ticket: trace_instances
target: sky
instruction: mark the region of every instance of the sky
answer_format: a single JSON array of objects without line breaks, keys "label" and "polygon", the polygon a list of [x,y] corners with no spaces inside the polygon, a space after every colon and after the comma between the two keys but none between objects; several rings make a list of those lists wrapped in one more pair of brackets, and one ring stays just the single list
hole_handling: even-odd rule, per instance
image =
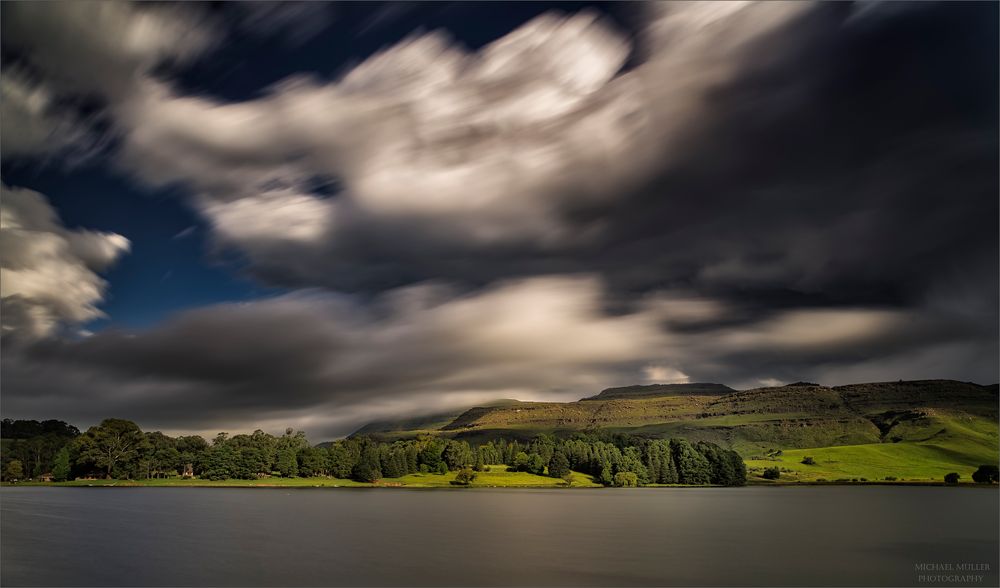
[{"label": "sky", "polygon": [[590,396],[608,386],[713,381],[744,389],[806,380],[828,385],[940,377],[991,385],[1000,379],[998,247],[998,4],[925,2],[487,3],[127,3],[75,1],[2,3],[0,258],[0,411],[5,418],[57,418],[85,427],[107,417],[132,418],[145,429],[177,433],[302,429],[315,441],[345,435],[370,420],[437,412],[501,398],[564,401]]}]

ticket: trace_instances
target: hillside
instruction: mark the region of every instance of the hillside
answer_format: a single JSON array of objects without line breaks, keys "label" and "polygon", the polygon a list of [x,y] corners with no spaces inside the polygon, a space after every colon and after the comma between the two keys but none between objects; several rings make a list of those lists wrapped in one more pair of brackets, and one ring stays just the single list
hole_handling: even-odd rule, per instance
[{"label": "hillside", "polygon": [[[412,436],[422,431],[477,442],[499,437],[526,440],[541,432],[563,435],[578,431],[604,430],[654,438],[682,437],[713,442],[740,452],[754,469],[778,462],[788,476],[805,480],[821,478],[875,475],[871,472],[893,472],[892,463],[904,467],[915,475],[933,478],[953,470],[971,473],[978,464],[998,461],[998,387],[944,380],[855,384],[831,387],[801,382],[786,386],[721,393],[721,385],[671,386],[613,388],[577,402],[520,402],[510,405],[472,407],[441,426],[406,430],[399,428],[382,436]],[[799,463],[807,453],[821,462],[815,466],[804,466]]]},{"label": "hillside", "polygon": [[491,429],[518,429],[554,431],[563,430],[585,430],[615,427],[634,427],[655,423],[684,420],[695,418],[716,397],[688,395],[684,396],[663,396],[633,399],[591,400],[563,403],[524,402],[514,407],[479,407],[468,410],[442,429],[444,431],[459,431]]},{"label": "hillside", "polygon": [[643,398],[659,396],[698,395],[723,395],[735,392],[735,390],[725,385],[712,383],[688,383],[684,384],[661,384],[643,385],[609,388],[604,390],[595,396],[585,398],[581,400],[604,400],[628,398]]},{"label": "hillside", "polygon": [[[350,436],[366,435],[376,437],[394,436],[400,434],[411,436],[423,431],[435,431],[444,428],[464,413],[474,407],[464,407],[445,412],[400,419],[369,422],[354,432]],[[521,401],[510,399],[500,399],[485,404],[484,406],[495,407],[518,405]]]},{"label": "hillside", "polygon": [[475,433],[477,437],[490,430],[553,432],[596,429],[608,429],[651,437],[681,436],[696,440],[712,441],[748,454],[774,448],[798,448],[925,440],[940,431],[932,428],[942,418],[972,418],[995,422],[997,411],[997,388],[951,381],[906,382],[859,384],[832,388],[804,383],[735,392],[721,396],[695,395],[597,399],[566,403],[521,403],[514,407],[475,408],[465,412],[441,430],[463,435]]}]

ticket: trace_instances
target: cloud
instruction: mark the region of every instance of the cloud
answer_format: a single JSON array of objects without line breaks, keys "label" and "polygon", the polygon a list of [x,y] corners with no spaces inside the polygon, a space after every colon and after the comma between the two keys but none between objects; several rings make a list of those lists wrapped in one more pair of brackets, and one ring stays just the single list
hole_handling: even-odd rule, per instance
[{"label": "cloud", "polygon": [[79,324],[103,316],[96,306],[103,300],[106,283],[97,273],[110,267],[130,246],[129,240],[119,234],[81,230],[67,230],[43,195],[26,189],[12,188],[3,185],[0,195],[0,292],[3,304],[3,334],[28,339],[34,339],[53,335],[62,324]]},{"label": "cloud", "polygon": [[[687,3],[665,10],[647,32],[657,48],[637,68],[623,69],[634,47],[608,22],[587,11],[568,17],[546,14],[473,53],[458,46],[440,32],[411,37],[365,60],[332,83],[301,76],[285,80],[257,99],[234,103],[180,93],[166,82],[144,79],[115,113],[123,141],[121,164],[154,185],[180,183],[197,192],[196,206],[215,228],[216,244],[243,252],[260,278],[288,285],[374,290],[431,278],[485,282],[510,275],[593,270],[578,260],[610,242],[616,230],[597,211],[617,208],[679,152],[693,123],[705,114],[706,94],[744,69],[755,44],[804,12],[803,6],[784,4],[718,11]],[[310,239],[288,239],[288,225],[260,223],[251,239],[226,229],[231,218],[251,209],[287,218],[292,200],[311,215]],[[308,184],[315,177],[335,177],[343,189],[329,200],[310,192]]]},{"label": "cloud", "polygon": [[290,47],[305,43],[320,33],[335,20],[336,11],[332,4],[320,2],[283,0],[285,1],[260,1],[235,3],[229,7],[235,11],[238,16],[235,20],[236,26],[240,32],[264,38],[277,38]]},{"label": "cloud", "polygon": [[[440,32],[411,37],[363,61],[333,83],[302,76],[287,79],[256,99],[232,103],[186,93],[148,71],[157,61],[191,59],[218,42],[206,19],[194,12],[116,8],[94,24],[157,32],[146,42],[86,43],[82,51],[129,80],[129,90],[110,109],[121,137],[120,164],[151,184],[183,184],[196,193],[193,203],[210,224],[216,246],[242,252],[259,278],[282,285],[375,291],[432,278],[481,284],[502,278],[560,272],[599,272],[621,291],[685,284],[698,295],[754,297],[766,304],[787,292],[860,304],[882,303],[935,286],[914,260],[927,252],[940,272],[960,261],[974,274],[996,261],[986,222],[994,211],[996,137],[985,131],[989,100],[976,101],[959,114],[949,105],[982,90],[975,75],[899,65],[885,48],[890,39],[927,57],[960,59],[968,40],[944,34],[931,49],[922,30],[943,18],[966,19],[971,8],[856,11],[801,3],[674,3],[647,7],[647,27],[635,42],[593,14],[544,15],[475,52],[462,49]],[[79,24],[76,11],[48,9],[34,26],[69,31]],[[30,58],[58,72],[59,49],[44,47]],[[335,178],[341,190],[332,197],[312,191],[316,177]],[[967,195],[959,205],[935,195],[954,190]],[[941,231],[939,218],[973,230]],[[928,75],[948,76],[935,84],[925,84]],[[625,67],[632,52],[639,63]]]},{"label": "cloud", "polygon": [[172,238],[176,240],[181,239],[185,239],[194,235],[197,230],[197,226],[191,225],[174,234]]},{"label": "cloud", "polygon": [[113,120],[107,120],[106,107],[128,101],[140,83],[158,67],[173,67],[190,61],[216,42],[220,35],[201,13],[188,7],[106,1],[81,0],[74,2],[10,2],[3,5],[2,34],[5,51],[5,73],[2,82],[2,134],[4,158],[52,159],[69,156],[78,160],[96,154],[109,142],[106,129],[113,126]]},{"label": "cloud", "polygon": [[925,307],[902,309],[882,307],[832,308],[773,310],[766,314],[754,313],[740,322],[730,323],[711,322],[702,328],[668,331],[667,343],[661,349],[662,356],[681,369],[691,381],[716,381],[738,388],[751,388],[804,380],[833,385],[870,381],[889,381],[903,379],[945,378],[986,383],[998,380],[997,362],[992,357],[1000,353],[995,325],[986,324],[980,318],[936,311]]},{"label": "cloud", "polygon": [[41,73],[53,92],[82,93],[120,100],[131,91],[137,79],[167,61],[179,63],[192,59],[214,43],[217,36],[201,13],[184,6],[167,7],[151,4],[81,0],[74,2],[14,2],[4,5],[2,30],[4,44],[18,49],[32,68]]},{"label": "cloud", "polygon": [[3,148],[4,157],[39,156],[51,153],[60,153],[76,151],[86,151],[92,141],[85,129],[81,128],[71,116],[54,108],[52,97],[44,87],[34,86],[26,79],[15,72],[5,72],[0,82],[0,138]]},{"label": "cloud", "polygon": [[272,247],[278,242],[312,244],[326,237],[331,225],[334,206],[331,201],[308,195],[298,194],[293,189],[267,192],[230,202],[213,202],[206,205],[205,212],[212,220],[212,225],[218,237],[228,243],[237,244],[248,250],[258,247]]},{"label": "cloud", "polygon": [[346,433],[369,420],[439,411],[500,398],[567,401],[591,395],[604,388],[641,382],[670,383],[713,381],[748,388],[804,379],[829,384],[914,377],[949,377],[986,382],[995,375],[987,358],[999,349],[990,327],[956,324],[956,317],[870,308],[779,312],[738,325],[706,320],[704,329],[663,328],[673,293],[654,294],[632,312],[607,314],[603,300],[607,296],[597,276],[547,276],[503,282],[471,292],[439,282],[391,290],[373,300],[313,290],[248,303],[219,305],[186,311],[149,330],[103,331],[78,340],[51,339],[15,349],[4,356],[5,412],[16,415],[39,414],[54,393],[64,414],[88,422],[112,413],[135,419],[147,427],[176,431],[251,430],[259,426],[304,428],[315,440]]},{"label": "cloud", "polygon": [[[227,104],[202,97],[178,95],[163,84],[145,83],[139,96],[121,109],[125,164],[153,183],[185,182],[207,199],[228,203],[240,199],[253,199],[273,185],[293,188],[318,175],[337,177],[346,188],[332,208],[349,208],[353,223],[390,225],[403,222],[418,225],[419,233],[484,246],[527,240],[542,244],[570,238],[556,217],[559,200],[601,197],[620,172],[630,135],[641,129],[631,91],[614,79],[628,55],[628,45],[603,22],[588,13],[568,18],[544,16],[474,54],[456,47],[441,33],[412,38],[366,60],[334,84],[303,78],[285,80],[262,99]],[[603,168],[602,173],[579,178],[571,171],[588,165]],[[200,206],[209,218],[224,208],[216,204]]]},{"label": "cloud", "polygon": [[644,380],[650,383],[667,384],[677,384],[690,383],[690,377],[673,367],[657,365],[651,365],[643,367]]},{"label": "cloud", "polygon": [[[222,43],[223,32],[194,7],[102,4],[97,12],[71,3],[4,6],[4,43],[22,48],[31,83],[15,79],[9,105],[23,154],[47,154],[73,135],[53,131],[70,115],[50,108],[53,99],[97,94],[117,145],[115,165],[149,186],[181,185],[218,248],[239,252],[260,281],[303,290],[279,299],[190,310],[149,331],[98,333],[83,340],[34,344],[5,358],[5,408],[27,415],[60,390],[75,390],[65,410],[94,419],[113,411],[165,427],[253,427],[253,423],[291,424],[332,435],[368,419],[502,397],[569,399],[642,380],[715,381],[745,388],[803,379],[838,384],[861,380],[943,376],[989,383],[998,380],[998,304],[997,55],[980,50],[995,41],[996,5],[890,4],[859,8],[846,4],[734,3],[644,4],[644,27],[634,39],[594,13],[546,14],[481,48],[468,50],[440,31],[407,37],[329,81],[303,72],[239,102],[195,93],[170,79],[171,65],[190,63]],[[42,304],[44,290],[72,290],[50,282],[28,298],[4,294],[5,328],[52,332],[42,326],[94,313],[101,289],[89,288],[85,305]],[[90,276],[117,256],[114,242],[51,231]]]},{"label": "cloud", "polygon": [[[985,29],[937,34],[931,43],[923,32],[941,22],[985,22],[975,7],[859,10],[801,3],[674,3],[645,6],[647,26],[634,41],[594,14],[544,15],[475,52],[460,48],[440,32],[413,36],[373,56],[330,83],[303,75],[285,80],[256,99],[232,102],[186,93],[152,69],[166,61],[188,62],[220,42],[219,28],[194,9],[102,4],[93,12],[84,4],[22,4],[9,8],[5,43],[22,48],[49,88],[107,96],[112,127],[121,137],[120,164],[150,184],[183,184],[196,193],[193,203],[209,223],[217,246],[242,251],[259,278],[284,285],[372,291],[433,278],[481,284],[513,276],[597,271],[621,291],[685,284],[697,295],[755,297],[765,305],[793,291],[805,302],[902,303],[898,298],[934,287],[938,271],[981,274],[996,261],[991,219],[996,211],[995,136],[987,131],[994,89],[977,73],[993,69],[988,57],[960,68],[926,68],[929,59],[961,60]],[[316,194],[310,186],[317,177],[334,178],[342,189],[332,197]],[[74,79],[71,64],[83,71],[111,71],[116,80]],[[49,36],[74,39],[72,60],[63,44],[41,42]],[[918,272],[916,260],[929,259],[935,272]],[[947,191],[964,194],[958,203],[936,196]],[[894,45],[913,53],[901,65]],[[248,214],[280,219],[245,223]],[[942,218],[961,231],[941,230]]]},{"label": "cloud", "polygon": [[12,414],[29,412],[37,405],[39,388],[59,389],[69,377],[78,383],[61,408],[82,418],[97,418],[97,412],[124,414],[155,427],[178,428],[246,427],[249,423],[282,415],[291,426],[311,422],[313,433],[345,433],[361,419],[423,411],[510,396],[527,399],[549,397],[577,398],[581,392],[622,382],[621,372],[638,373],[640,362],[656,356],[664,337],[647,312],[609,317],[600,310],[600,282],[583,276],[538,278],[501,283],[483,291],[467,293],[431,283],[392,291],[370,305],[352,297],[310,291],[244,304],[227,304],[184,312],[154,329],[134,332],[103,331],[81,340],[49,340],[5,358],[5,410]]},{"label": "cloud", "polygon": [[[117,115],[124,134],[123,165],[153,184],[182,183],[197,192],[196,206],[213,226],[216,245],[242,252],[259,278],[282,285],[372,291],[433,278],[484,284],[497,279],[560,272],[598,272],[623,292],[684,283],[699,295],[751,297],[766,305],[792,291],[805,303],[897,304],[958,264],[971,274],[995,264],[991,220],[996,213],[995,138],[988,130],[989,100],[975,101],[959,114],[951,105],[988,90],[967,67],[957,73],[920,67],[928,58],[962,60],[968,40],[940,35],[932,48],[922,32],[943,15],[927,9],[860,16],[839,7],[783,3],[707,5],[674,3],[651,8],[650,23],[636,47],[611,25],[585,12],[569,17],[545,15],[473,53],[457,47],[440,32],[408,39],[366,60],[331,84],[302,76],[279,83],[262,98],[235,103],[179,93],[165,83],[146,81]],[[251,236],[235,234],[227,221],[248,209],[288,219],[292,201],[309,214],[308,239],[289,239],[287,222],[261,223]],[[308,186],[315,177],[335,177],[342,189],[332,197],[314,194]],[[898,41],[921,57],[903,68],[885,47]],[[624,68],[632,50],[643,56],[637,66]],[[964,194],[959,203],[937,196],[948,191]],[[969,230],[942,230],[941,219]],[[943,18],[970,18],[951,10]],[[929,260],[935,272],[917,270]]]}]

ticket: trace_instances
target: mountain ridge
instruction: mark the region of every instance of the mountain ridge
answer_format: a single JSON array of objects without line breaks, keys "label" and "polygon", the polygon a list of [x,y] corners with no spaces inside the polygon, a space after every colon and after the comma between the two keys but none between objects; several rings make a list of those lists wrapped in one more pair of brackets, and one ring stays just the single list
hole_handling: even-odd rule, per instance
[{"label": "mountain ridge", "polygon": [[[472,406],[434,429],[408,430],[398,428],[378,434],[383,437],[405,438],[425,433],[480,442],[493,438],[528,439],[542,432],[560,435],[601,430],[653,438],[679,437],[713,442],[738,451],[747,456],[760,455],[773,450],[907,442],[918,443],[972,442],[980,453],[995,450],[998,386],[950,380],[916,380],[906,381],[858,383],[830,387],[807,382],[711,394],[697,394],[699,383],[686,388],[675,385],[632,386],[607,389],[598,395],[571,402],[516,402],[505,406]],[[705,390],[719,392],[724,385],[711,383]]]},{"label": "mountain ridge", "polygon": [[635,398],[659,396],[688,395],[723,395],[737,391],[727,385],[712,383],[681,383],[679,384],[661,384],[637,385],[607,388],[603,390],[597,395],[583,398],[580,400],[603,400],[619,398]]}]

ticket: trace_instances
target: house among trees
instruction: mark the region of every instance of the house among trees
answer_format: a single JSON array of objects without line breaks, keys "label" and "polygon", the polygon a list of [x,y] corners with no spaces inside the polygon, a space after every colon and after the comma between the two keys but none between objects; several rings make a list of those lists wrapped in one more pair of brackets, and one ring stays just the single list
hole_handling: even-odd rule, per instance
[{"label": "house among trees", "polygon": [[51,482],[55,479],[53,475],[50,471],[49,473],[44,473],[37,476],[36,477],[37,480],[43,482]]}]

